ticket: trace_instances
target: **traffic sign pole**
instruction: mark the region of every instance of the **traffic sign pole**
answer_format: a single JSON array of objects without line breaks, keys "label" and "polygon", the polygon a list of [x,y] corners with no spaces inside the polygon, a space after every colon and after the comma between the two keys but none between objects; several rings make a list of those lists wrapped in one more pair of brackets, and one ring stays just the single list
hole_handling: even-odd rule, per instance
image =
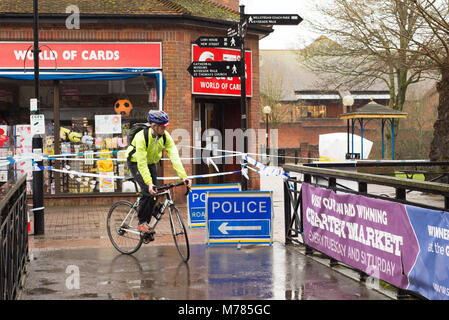
[{"label": "traffic sign pole", "polygon": [[[241,78],[240,76],[241,84],[241,127],[243,134],[243,153],[247,154],[248,149],[246,133],[247,127],[247,115],[246,84],[245,59],[245,39],[246,33],[244,28],[246,27],[245,10],[245,6],[241,4],[240,9],[240,18],[239,29],[241,40]],[[242,173],[241,182],[242,190],[246,191],[248,187],[247,184],[247,180]]]},{"label": "traffic sign pole", "polygon": [[[33,182],[32,187],[34,215],[34,234],[39,235],[44,234],[44,209],[43,174],[43,170],[33,171]],[[38,0],[33,0],[34,24],[33,28],[34,34],[34,44],[33,48],[34,62],[34,79],[35,99],[37,99],[37,106],[39,109],[39,99],[40,101],[39,92],[39,23]],[[33,153],[42,153],[43,147],[43,140],[40,134],[35,134],[32,139],[32,147]],[[36,160],[37,165],[40,167],[44,166],[41,158],[40,160]]]}]

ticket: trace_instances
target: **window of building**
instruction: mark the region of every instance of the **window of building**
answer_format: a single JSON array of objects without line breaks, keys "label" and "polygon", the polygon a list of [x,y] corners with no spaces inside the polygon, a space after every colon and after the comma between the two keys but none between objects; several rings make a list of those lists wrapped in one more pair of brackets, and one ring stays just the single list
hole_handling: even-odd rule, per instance
[{"label": "window of building", "polygon": [[326,118],[327,116],[327,109],[325,105],[304,105],[300,106],[296,106],[295,114],[295,118],[298,120],[305,118]]}]

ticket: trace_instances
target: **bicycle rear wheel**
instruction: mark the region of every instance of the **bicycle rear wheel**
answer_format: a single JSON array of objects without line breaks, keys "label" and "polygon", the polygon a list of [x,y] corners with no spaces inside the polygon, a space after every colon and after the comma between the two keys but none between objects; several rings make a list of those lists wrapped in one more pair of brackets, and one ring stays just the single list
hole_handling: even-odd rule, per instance
[{"label": "bicycle rear wheel", "polygon": [[109,211],[107,219],[107,232],[110,240],[114,247],[120,252],[126,254],[131,254],[137,251],[141,247],[143,239],[137,229],[138,219],[136,210],[131,202],[122,200],[114,203]]},{"label": "bicycle rear wheel", "polygon": [[179,211],[175,206],[170,206],[170,224],[175,244],[180,255],[183,261],[186,262],[189,260],[190,255],[190,251],[188,237],[186,229]]}]

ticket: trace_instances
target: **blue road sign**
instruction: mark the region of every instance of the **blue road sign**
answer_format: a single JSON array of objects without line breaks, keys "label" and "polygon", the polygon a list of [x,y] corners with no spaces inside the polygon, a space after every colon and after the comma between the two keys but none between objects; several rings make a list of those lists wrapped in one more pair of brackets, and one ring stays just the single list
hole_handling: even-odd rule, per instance
[{"label": "blue road sign", "polygon": [[207,244],[222,243],[272,243],[272,217],[273,211],[272,192],[258,191],[247,191],[243,192],[208,192],[206,199],[206,212]]},{"label": "blue road sign", "polygon": [[238,183],[233,184],[226,184],[204,185],[192,185],[191,190],[188,196],[188,225],[190,228],[197,227],[204,227],[206,219],[205,218],[205,212],[206,198],[207,192],[214,191],[226,192],[227,191],[240,191],[242,186]]}]

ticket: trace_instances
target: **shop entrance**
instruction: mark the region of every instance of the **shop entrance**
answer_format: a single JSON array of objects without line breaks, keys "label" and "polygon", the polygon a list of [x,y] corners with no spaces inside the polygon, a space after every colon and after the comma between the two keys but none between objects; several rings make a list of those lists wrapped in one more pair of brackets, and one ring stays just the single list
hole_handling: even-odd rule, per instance
[{"label": "shop entrance", "polygon": [[[198,160],[194,161],[194,171],[196,175],[218,173],[212,164],[208,166],[205,162],[205,157],[211,157],[229,154],[218,150],[224,150],[229,141],[226,144],[226,129],[230,129],[234,130],[240,127],[240,116],[241,112],[239,99],[218,99],[197,98],[195,101],[194,146],[207,149],[194,149],[194,157],[203,157],[201,164]],[[230,158],[214,158],[213,160],[218,168],[219,172],[230,172],[240,170],[240,159],[235,157]],[[241,182],[241,175],[237,173],[236,174],[196,179],[195,184],[213,184],[237,182]],[[232,141],[232,146],[236,145],[235,141]]]}]

